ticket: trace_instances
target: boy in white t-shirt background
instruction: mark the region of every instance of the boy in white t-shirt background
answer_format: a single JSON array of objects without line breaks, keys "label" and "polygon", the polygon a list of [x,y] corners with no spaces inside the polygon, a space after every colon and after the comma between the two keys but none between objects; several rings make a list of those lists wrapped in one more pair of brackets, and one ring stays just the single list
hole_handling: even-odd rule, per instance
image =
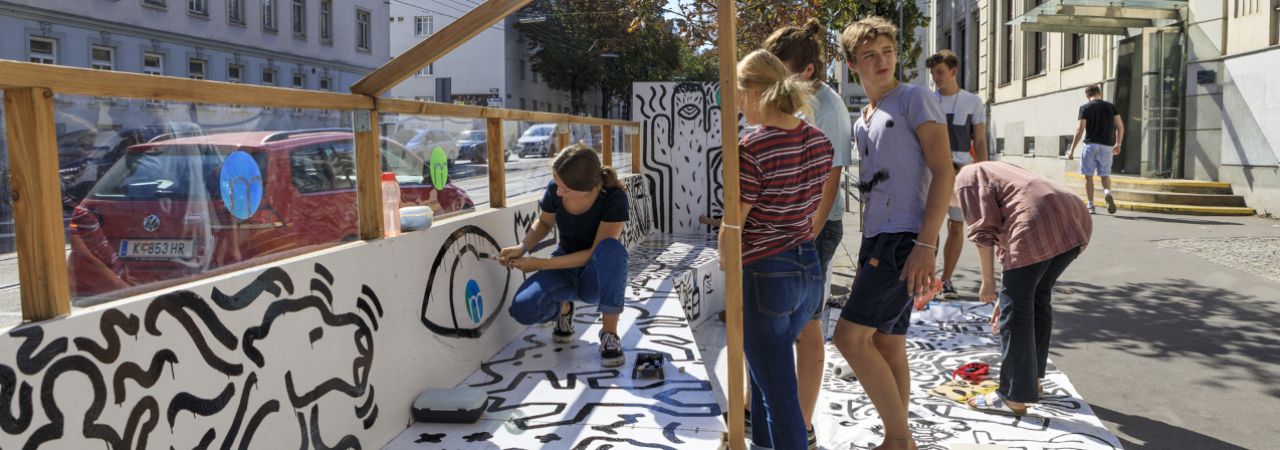
[{"label": "boy in white t-shirt background", "polygon": [[[926,59],[926,65],[937,88],[936,94],[946,119],[952,162],[957,174],[962,167],[969,164],[989,160],[985,126],[985,108],[981,97],[959,88],[957,81],[957,73],[960,62],[953,51],[943,49]],[[945,246],[943,250],[944,261],[943,265],[941,298],[951,300],[959,299],[959,295],[951,281],[964,245],[964,217],[953,195],[948,212]]]}]

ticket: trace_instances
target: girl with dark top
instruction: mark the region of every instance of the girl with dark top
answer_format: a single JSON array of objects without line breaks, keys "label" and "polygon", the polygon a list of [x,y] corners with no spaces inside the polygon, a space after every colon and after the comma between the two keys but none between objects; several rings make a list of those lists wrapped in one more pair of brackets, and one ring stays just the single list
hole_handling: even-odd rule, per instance
[{"label": "girl with dark top", "polygon": [[737,95],[747,122],[761,126],[740,139],[741,210],[746,222],[740,225],[726,223],[721,229],[742,227],[744,351],[751,379],[752,442],[755,446],[779,449],[807,449],[806,427],[798,396],[793,344],[821,301],[823,273],[813,238],[813,222],[822,197],[823,186],[831,170],[833,149],[823,132],[794,116],[798,110],[812,117],[809,105],[812,97],[810,84],[792,80],[785,65],[775,55],[761,49],[746,56],[737,66],[738,78]]},{"label": "girl with dark top", "polygon": [[[575,300],[596,305],[603,316],[603,327],[599,334],[601,364],[608,368],[626,363],[617,329],[618,317],[622,310],[627,273],[627,252],[619,239],[629,215],[628,198],[613,169],[603,167],[594,149],[578,144],[564,148],[553,162],[553,179],[539,203],[542,213],[519,245],[500,250],[499,261],[505,265],[526,272],[535,272],[518,289],[508,312],[519,322],[528,325],[556,320],[553,338],[556,343],[570,343],[575,337],[573,318]],[[558,231],[559,244],[550,259],[526,255],[550,233],[553,227]]]}]

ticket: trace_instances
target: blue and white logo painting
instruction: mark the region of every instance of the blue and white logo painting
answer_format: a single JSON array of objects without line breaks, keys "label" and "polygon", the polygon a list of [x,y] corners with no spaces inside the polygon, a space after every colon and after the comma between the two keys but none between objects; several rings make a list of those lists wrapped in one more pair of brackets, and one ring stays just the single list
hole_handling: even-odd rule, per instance
[{"label": "blue and white logo painting", "polygon": [[221,199],[228,210],[233,216],[241,220],[247,220],[255,214],[261,205],[263,190],[263,178],[257,162],[247,152],[237,151],[230,154],[223,162],[220,178]]},{"label": "blue and white logo painting", "polygon": [[478,283],[474,280],[469,280],[465,289],[467,312],[470,319],[475,323],[480,323],[483,317],[484,312],[483,305],[483,300]]}]

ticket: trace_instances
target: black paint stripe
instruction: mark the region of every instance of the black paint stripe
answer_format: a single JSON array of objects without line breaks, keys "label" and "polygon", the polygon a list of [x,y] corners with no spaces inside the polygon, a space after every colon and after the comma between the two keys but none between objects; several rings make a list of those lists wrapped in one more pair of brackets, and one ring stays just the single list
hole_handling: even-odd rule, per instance
[{"label": "black paint stripe", "polygon": [[321,279],[312,279],[310,283],[310,288],[313,293],[318,293],[331,307],[333,303],[333,294],[328,284],[325,284]]},{"label": "black paint stripe", "polygon": [[276,400],[271,400],[260,407],[251,418],[246,427],[245,432],[240,442],[239,450],[246,450],[249,446],[257,430],[260,426],[262,421],[269,415],[279,411],[280,403]]},{"label": "black paint stripe", "polygon": [[324,334],[323,327],[315,327],[309,334],[309,338],[311,345],[322,339]]},{"label": "black paint stripe", "polygon": [[193,450],[206,450],[216,437],[216,432],[210,428],[203,436],[201,440]]},{"label": "black paint stripe", "polygon": [[365,390],[365,385],[353,385],[340,378],[331,378],[322,383],[314,389],[302,395],[297,394],[291,371],[285,374],[286,389],[292,405],[295,408],[302,408],[314,402],[325,395],[331,392],[340,392],[352,398],[357,398],[363,394]]},{"label": "black paint stripe", "polygon": [[352,435],[347,435],[340,439],[338,443],[334,446],[330,446],[323,442],[320,432],[318,417],[318,406],[313,405],[310,413],[312,440],[315,450],[360,450],[361,448],[358,438]]},{"label": "black paint stripe", "polygon": [[245,383],[242,388],[240,401],[232,421],[231,428],[227,431],[222,443],[221,450],[230,450],[238,434],[246,412],[250,395],[250,391],[257,382],[257,373],[250,373]]},{"label": "black paint stripe", "polygon": [[371,409],[374,405],[374,386],[370,385],[368,394],[364,403],[354,409],[357,417],[366,417]]},{"label": "black paint stripe", "polygon": [[162,336],[156,325],[161,312],[167,313],[181,324],[207,364],[213,368],[230,376],[237,376],[243,373],[243,365],[230,363],[217,356],[209,345],[203,334],[192,318],[185,310],[190,309],[195,311],[205,326],[218,341],[228,348],[235,349],[237,345],[235,336],[229,331],[204,300],[190,291],[183,291],[162,296],[153,301],[146,312],[145,325],[148,332],[156,336]]},{"label": "black paint stripe", "polygon": [[[157,400],[151,396],[146,396],[137,403],[134,408],[128,419],[126,427],[126,433],[121,443],[121,449],[133,448],[146,449],[149,435],[159,423],[159,406]],[[140,416],[144,413],[148,413],[148,421],[141,423],[141,430],[138,429]],[[132,446],[134,439],[135,433],[137,433],[137,446]]]},{"label": "black paint stripe", "polygon": [[234,383],[228,383],[222,392],[216,397],[212,399],[203,399],[187,392],[183,392],[176,395],[170,403],[167,412],[167,417],[170,427],[174,426],[175,418],[180,411],[189,411],[196,415],[205,416],[209,416],[217,413],[223,410],[230,401],[234,393]]},{"label": "black paint stripe", "polygon": [[281,295],[282,291],[292,296],[293,286],[291,278],[280,266],[267,269],[252,282],[232,296],[228,296],[215,287],[211,295],[213,302],[223,310],[232,311],[241,309],[249,305],[264,292],[268,292],[277,297]]},{"label": "black paint stripe", "polygon": [[168,349],[164,349],[154,354],[149,369],[144,372],[138,364],[131,362],[122,363],[115,373],[113,383],[116,405],[123,404],[125,397],[125,380],[134,380],[143,388],[149,388],[157,382],[163,370],[163,364],[167,362],[176,364],[178,359],[175,353]]},{"label": "black paint stripe", "polygon": [[298,421],[301,443],[299,449],[302,450],[306,450],[310,449],[308,427],[303,412],[297,412],[296,415]]},{"label": "black paint stripe", "polygon": [[68,341],[65,337],[56,339],[49,344],[44,350],[36,353],[36,349],[42,344],[44,336],[43,330],[40,325],[32,325],[25,327],[20,327],[11,331],[8,335],[25,338],[19,347],[16,357],[17,366],[22,373],[28,375],[33,375],[43,370],[57,356],[67,351]]},{"label": "black paint stripe", "polygon": [[378,417],[379,408],[375,405],[370,415],[363,420],[363,426],[366,431],[376,424],[376,421]]},{"label": "black paint stripe", "polygon": [[372,326],[375,331],[379,329],[379,324],[375,315],[372,309],[364,298],[359,298],[357,301],[357,308],[366,313],[369,319]]},{"label": "black paint stripe", "polygon": [[269,305],[261,324],[247,329],[244,333],[243,342],[245,355],[258,366],[262,367],[265,363],[263,355],[255,346],[255,342],[266,338],[270,333],[272,326],[277,319],[287,314],[313,308],[320,314],[324,324],[333,327],[355,325],[360,329],[356,336],[371,334],[369,327],[358,314],[350,313],[336,315],[331,312],[327,304],[317,297],[313,296],[308,296],[299,299],[289,300],[278,300]]},{"label": "black paint stripe", "polygon": [[[12,435],[20,434],[28,429],[33,417],[33,409],[32,398],[33,390],[31,385],[24,381],[18,389],[16,375],[13,369],[6,365],[0,365],[0,428],[6,433]],[[15,390],[18,394],[17,403],[20,411],[16,417],[12,415],[12,406]]]},{"label": "black paint stripe", "polygon": [[328,285],[333,285],[335,281],[335,278],[329,270],[323,265],[319,263],[314,264],[314,269],[316,273],[325,279]]},{"label": "black paint stripe", "polygon": [[100,362],[104,364],[111,364],[115,362],[121,351],[120,339],[114,328],[121,328],[127,335],[136,336],[140,327],[140,319],[135,315],[127,315],[117,309],[111,309],[103,312],[99,323],[99,327],[106,343],[105,347],[86,337],[80,337],[73,340],[76,348],[91,355]]},{"label": "black paint stripe", "polygon": [[665,446],[665,445],[645,443],[631,439],[615,438],[604,436],[592,436],[580,441],[573,448],[573,450],[584,450],[590,448],[612,448],[613,446],[605,444],[598,447],[594,446],[597,441],[602,442],[625,443],[627,447],[664,449],[669,450],[676,450],[675,447]]},{"label": "black paint stripe", "polygon": [[362,294],[369,298],[373,303],[377,311],[379,318],[385,314],[382,304],[380,300],[374,291],[367,285],[362,285]]}]

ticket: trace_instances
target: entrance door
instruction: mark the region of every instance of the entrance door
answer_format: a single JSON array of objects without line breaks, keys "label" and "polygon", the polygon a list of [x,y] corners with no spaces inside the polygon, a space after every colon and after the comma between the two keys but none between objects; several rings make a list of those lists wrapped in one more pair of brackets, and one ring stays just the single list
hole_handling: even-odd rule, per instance
[{"label": "entrance door", "polygon": [[1145,145],[1149,148],[1147,166],[1142,176],[1158,178],[1180,177],[1182,156],[1180,138],[1181,106],[1183,99],[1183,83],[1184,35],[1180,28],[1169,27],[1151,34],[1151,48],[1152,64],[1144,73],[1149,92],[1144,113],[1147,119],[1144,124]]},{"label": "entrance door", "polygon": [[1120,41],[1117,47],[1116,81],[1114,103],[1125,127],[1125,133],[1121,147],[1121,153],[1113,158],[1113,173],[1141,176],[1141,149],[1143,122],[1143,105],[1142,101],[1143,85],[1141,52],[1144,35],[1139,34]]}]

